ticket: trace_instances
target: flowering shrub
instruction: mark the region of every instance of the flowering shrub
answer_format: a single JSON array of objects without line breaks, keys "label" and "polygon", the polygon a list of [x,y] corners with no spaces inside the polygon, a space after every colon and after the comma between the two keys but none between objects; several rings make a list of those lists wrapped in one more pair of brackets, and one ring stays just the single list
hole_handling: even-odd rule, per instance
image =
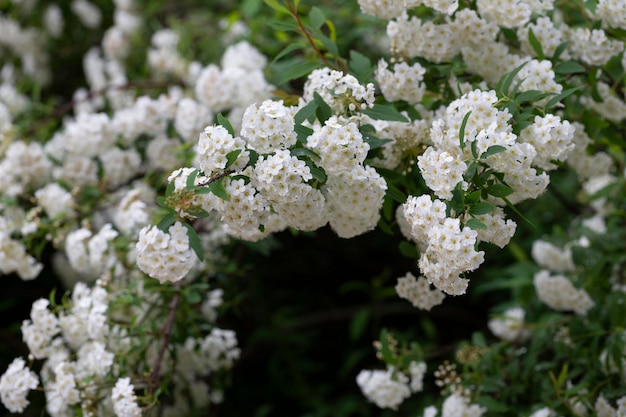
[{"label": "flowering shrub", "polygon": [[[294,0],[204,4],[116,0],[102,7],[85,0],[42,2],[22,0],[4,7],[0,96],[0,271],[20,287],[32,280],[54,280],[50,295],[34,300],[20,327],[20,357],[12,351],[0,380],[0,401],[10,413],[35,413],[38,406],[51,416],[92,415],[358,415],[482,416],[495,414],[533,416],[584,415],[613,416],[626,414],[626,254],[626,159],[623,124],[626,117],[624,97],[626,5],[617,1],[348,1],[319,6]],[[328,354],[315,359],[310,346]],[[61,64],[77,72],[63,75]]]}]

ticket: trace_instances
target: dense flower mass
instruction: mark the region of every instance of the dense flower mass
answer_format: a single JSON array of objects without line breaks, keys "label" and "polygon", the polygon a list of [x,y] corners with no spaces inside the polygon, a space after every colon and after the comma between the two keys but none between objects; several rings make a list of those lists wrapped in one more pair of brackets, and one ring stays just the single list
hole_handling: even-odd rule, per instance
[{"label": "dense flower mass", "polygon": [[[0,400],[9,412],[35,414],[29,392],[37,389],[49,416],[171,416],[216,414],[231,379],[251,398],[280,390],[281,402],[265,398],[256,415],[294,413],[290,403],[324,406],[307,414],[369,415],[379,408],[428,417],[503,415],[545,416],[624,415],[626,269],[625,142],[626,1],[618,0],[556,2],[552,0],[356,0],[336,6],[289,0],[222,2],[214,7],[174,2],[115,0],[111,2],[15,0],[3,3],[0,23],[0,274],[7,276],[7,294],[30,293],[12,288],[41,275],[59,285],[48,298],[29,299],[30,316],[8,327],[9,347],[21,345],[29,360],[13,358],[0,378]],[[312,358],[297,358],[329,322],[343,321],[353,344],[380,333],[373,345],[382,368],[359,370],[366,350],[353,351],[336,373],[341,384],[329,380]],[[267,362],[268,390],[251,390],[245,378],[230,378],[240,359],[243,367]],[[315,274],[316,291],[295,297],[265,277],[291,275],[300,284]],[[322,285],[338,260],[355,260],[331,291]],[[354,381],[369,404],[339,390],[345,380]],[[232,321],[242,320],[237,331],[221,327],[222,313],[233,310]],[[371,296],[371,303],[335,306],[335,299],[355,301],[358,293]],[[334,355],[346,354],[343,338],[335,338]],[[310,251],[292,243],[296,238],[316,246]],[[450,354],[435,371],[429,374],[430,363]],[[284,260],[274,263],[271,252],[280,252]],[[11,311],[14,299],[0,305]],[[458,302],[450,296],[470,295]]]}]

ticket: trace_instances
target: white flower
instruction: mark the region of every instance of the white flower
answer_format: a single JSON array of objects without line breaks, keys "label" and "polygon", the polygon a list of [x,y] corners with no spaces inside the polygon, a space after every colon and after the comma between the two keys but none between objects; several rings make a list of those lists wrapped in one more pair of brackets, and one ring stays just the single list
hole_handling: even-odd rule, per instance
[{"label": "white flower", "polygon": [[22,413],[29,403],[26,397],[29,391],[38,387],[39,381],[36,374],[25,367],[25,361],[21,358],[16,358],[9,366],[5,373],[0,378],[0,398],[4,406],[12,413]]},{"label": "white flower", "polygon": [[136,396],[134,393],[134,387],[130,382],[130,378],[127,377],[118,379],[112,391],[111,397],[115,414],[119,417],[139,417],[142,415],[141,410],[137,404]]}]

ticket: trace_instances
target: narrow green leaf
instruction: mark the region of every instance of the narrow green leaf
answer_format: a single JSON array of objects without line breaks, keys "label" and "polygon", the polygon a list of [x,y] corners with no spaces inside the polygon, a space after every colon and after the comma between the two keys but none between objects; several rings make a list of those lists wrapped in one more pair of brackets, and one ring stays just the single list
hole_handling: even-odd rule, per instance
[{"label": "narrow green leaf", "polygon": [[290,14],[289,10],[284,6],[279,3],[278,0],[264,0],[264,3],[273,9],[279,12]]},{"label": "narrow green leaf", "polygon": [[269,26],[278,31],[283,32],[299,32],[300,28],[295,22],[291,21],[272,20],[268,22]]},{"label": "narrow green leaf", "polygon": [[285,71],[280,75],[279,79],[279,83],[282,84],[294,79],[296,79],[307,75],[320,66],[320,63],[306,61],[302,59],[297,59],[290,63]]},{"label": "narrow green leaf", "polygon": [[469,111],[469,112],[465,114],[464,118],[463,118],[461,126],[460,125],[459,138],[460,146],[461,150],[464,150],[465,146],[464,137],[465,139],[465,131],[468,120],[472,112],[473,111]]},{"label": "narrow green leaf", "polygon": [[169,213],[161,219],[157,225],[157,228],[162,231],[166,232],[169,227],[175,222],[176,218],[176,214],[174,213]]},{"label": "narrow green leaf", "polygon": [[308,14],[308,18],[309,24],[312,28],[316,30],[321,28],[324,23],[326,18],[322,10],[317,7],[313,6]]},{"label": "narrow green leaf", "polygon": [[165,193],[165,197],[168,197],[172,195],[175,189],[175,181],[173,180],[170,182],[169,182],[166,188]]},{"label": "narrow green leaf", "polygon": [[318,93],[314,91],[314,102],[317,104],[316,113],[318,120],[322,123],[326,122],[332,115],[332,111],[330,107]]},{"label": "narrow green leaf", "polygon": [[420,255],[416,245],[413,243],[406,241],[402,241],[399,245],[399,250],[402,255],[410,259],[414,259],[415,260],[419,259]]},{"label": "narrow green leaf", "polygon": [[495,413],[504,413],[510,411],[507,405],[488,396],[480,396],[477,401],[477,403],[488,410],[486,414],[492,415]]},{"label": "narrow green leaf", "polygon": [[302,125],[295,125],[294,129],[297,134],[297,140],[302,143],[306,143],[308,137],[314,133],[313,129],[307,127]]},{"label": "narrow green leaf", "polygon": [[229,168],[237,159],[240,154],[241,154],[242,150],[243,149],[236,149],[226,154],[227,162],[225,169]]},{"label": "narrow green leaf", "polygon": [[514,191],[512,188],[506,185],[502,184],[492,184],[486,188],[487,193],[493,196],[498,197],[505,197],[513,193]]},{"label": "narrow green leaf", "polygon": [[528,39],[531,46],[537,55],[539,60],[544,60],[545,58],[544,52],[543,52],[541,44],[539,41],[536,37],[532,29],[533,28],[529,28],[528,35]]},{"label": "narrow green leaf", "polygon": [[301,147],[297,147],[299,148],[292,148],[289,153],[293,156],[298,157],[302,156],[318,160],[320,159],[320,156],[313,151],[307,148]]},{"label": "narrow green leaf", "polygon": [[197,233],[193,227],[187,223],[182,224],[186,227],[189,240],[189,244],[192,250],[193,250],[200,261],[204,261],[204,255],[202,243]]},{"label": "narrow green leaf", "polygon": [[315,180],[322,184],[326,182],[327,176],[323,168],[319,167],[309,160],[306,160],[305,163],[309,168],[312,176],[314,180]]},{"label": "narrow green leaf", "polygon": [[212,182],[208,185],[208,187],[213,194],[222,199],[226,201],[230,201],[230,199],[228,193],[227,193],[223,184],[223,178],[221,178],[217,180]]},{"label": "narrow green leaf", "polygon": [[187,178],[186,183],[186,188],[189,189],[193,189],[197,186],[195,186],[195,181],[199,173],[199,170],[196,169],[192,171]]},{"label": "narrow green leaf", "polygon": [[290,44],[277,54],[271,62],[270,65],[278,61],[285,56],[296,50],[300,49],[304,46],[298,43],[293,43],[291,44]]},{"label": "narrow green leaf", "polygon": [[556,62],[567,47],[568,43],[569,42],[565,41],[560,44],[556,48],[552,58],[554,62]]},{"label": "narrow green leaf", "polygon": [[234,137],[235,135],[233,126],[231,124],[227,118],[223,116],[221,112],[217,114],[217,120],[218,124],[225,128],[228,131],[230,135]]},{"label": "narrow green leaf", "polygon": [[515,78],[518,74],[529,61],[524,62],[524,63],[517,67],[512,71],[504,75],[500,80],[497,87],[497,92],[502,96],[509,95],[509,90]]},{"label": "narrow green leaf", "polygon": [[314,116],[317,108],[317,105],[315,101],[310,101],[295,114],[294,119],[296,125],[300,125],[306,120],[312,121],[310,118]]},{"label": "narrow green leaf", "polygon": [[370,150],[374,150],[379,148],[383,146],[383,145],[392,141],[392,139],[382,139],[368,133],[362,133],[362,135],[364,142],[368,143]]},{"label": "narrow green leaf", "polygon": [[331,56],[335,57],[339,55],[338,48],[335,42],[323,34],[321,33],[317,33],[316,35],[316,39],[317,39],[323,43],[325,49],[331,54]]},{"label": "narrow green leaf", "polygon": [[380,335],[380,343],[381,347],[380,352],[382,356],[383,361],[387,363],[393,363],[394,361],[393,355],[389,345],[388,331],[383,328]]},{"label": "narrow green leaf", "polygon": [[571,74],[585,72],[586,70],[584,66],[577,62],[572,60],[568,60],[570,61],[566,61],[559,63],[554,69],[555,74]]},{"label": "narrow green leaf", "polygon": [[355,314],[350,323],[350,336],[351,340],[355,341],[359,339],[364,333],[368,323],[370,315],[369,309],[364,308]]},{"label": "narrow green leaf", "polygon": [[251,149],[248,149],[249,155],[249,160],[248,165],[252,167],[254,167],[259,157],[259,154],[255,151]]},{"label": "narrow green leaf", "polygon": [[470,215],[475,216],[486,214],[490,213],[494,211],[496,207],[495,205],[489,202],[486,202],[482,201],[484,202],[479,202],[471,207],[469,211]]},{"label": "narrow green leaf", "polygon": [[547,102],[545,108],[548,109],[554,106],[561,101],[572,94],[580,89],[580,87],[576,87],[574,88],[568,89],[553,97]]},{"label": "narrow green leaf", "polygon": [[466,172],[464,175],[464,179],[468,182],[472,182],[472,180],[476,174],[478,169],[478,165],[476,162],[472,162],[468,167]]},{"label": "narrow green leaf", "polygon": [[401,204],[405,203],[407,200],[407,195],[394,185],[391,183],[387,183],[387,187],[386,194],[388,196],[393,200]]},{"label": "narrow green leaf", "polygon": [[369,80],[370,77],[373,72],[373,68],[370,59],[364,55],[354,50],[350,50],[349,68],[354,74],[357,79],[360,83],[364,83]]},{"label": "narrow green leaf", "polygon": [[362,110],[362,113],[374,119],[378,120],[395,121],[404,122],[408,122],[410,121],[393,106],[391,105],[375,104],[373,108],[369,108]]},{"label": "narrow green leaf", "polygon": [[526,102],[532,102],[540,100],[545,97],[550,96],[550,93],[545,93],[539,90],[527,90],[515,96],[514,103],[520,104]]},{"label": "narrow green leaf", "polygon": [[478,219],[474,218],[470,218],[465,224],[465,226],[471,228],[469,229],[478,230],[485,230],[488,228],[483,222]]},{"label": "narrow green leaf", "polygon": [[492,145],[487,148],[487,150],[480,155],[480,159],[483,159],[496,154],[507,150],[507,148],[503,146],[499,145]]}]

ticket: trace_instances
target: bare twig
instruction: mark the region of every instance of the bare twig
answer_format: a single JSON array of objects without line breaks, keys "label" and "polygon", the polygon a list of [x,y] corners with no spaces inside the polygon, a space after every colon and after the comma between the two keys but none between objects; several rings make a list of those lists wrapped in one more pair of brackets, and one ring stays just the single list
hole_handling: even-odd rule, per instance
[{"label": "bare twig", "polygon": [[[179,302],[180,292],[176,291],[171,302],[169,314],[166,322],[161,333],[162,344],[157,356],[152,373],[150,375],[148,383],[150,395],[154,395],[159,382],[162,362],[166,351],[169,345],[169,341]],[[179,290],[181,286],[180,281],[175,284],[176,289]]]}]

